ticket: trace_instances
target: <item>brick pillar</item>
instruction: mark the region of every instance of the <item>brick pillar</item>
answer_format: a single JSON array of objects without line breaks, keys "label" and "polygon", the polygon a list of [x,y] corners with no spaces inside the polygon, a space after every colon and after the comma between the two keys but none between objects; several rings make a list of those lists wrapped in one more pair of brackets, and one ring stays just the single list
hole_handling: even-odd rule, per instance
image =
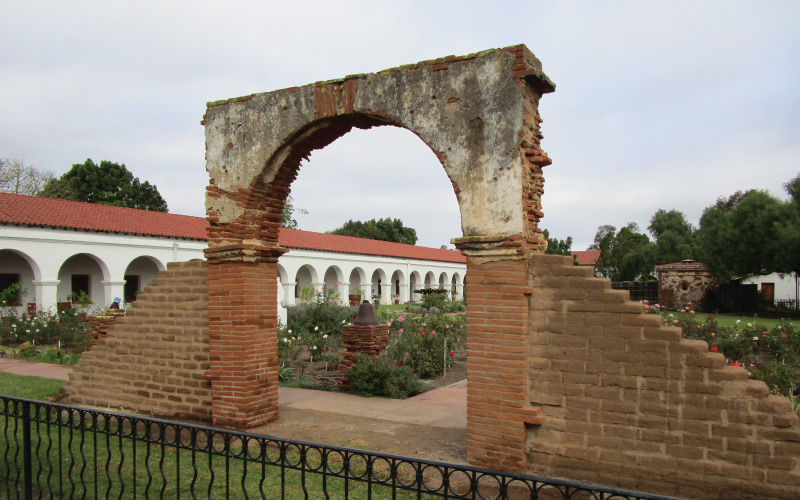
[{"label": "brick pillar", "polygon": [[529,298],[533,290],[527,280],[527,247],[520,236],[466,237],[452,241],[467,257],[466,295],[468,299],[467,322],[467,451],[469,464],[511,471],[524,471],[528,465],[525,448],[526,436],[526,424],[540,425],[543,419],[539,408],[530,406],[528,399],[528,326]]},{"label": "brick pillar", "polygon": [[216,258],[212,249],[206,253],[209,261],[208,294],[210,368],[205,378],[211,379],[212,404],[212,421],[215,426],[242,429],[251,428],[276,420],[278,415],[277,370],[278,366],[277,341],[277,259],[284,250],[277,247],[261,251],[259,257]]}]

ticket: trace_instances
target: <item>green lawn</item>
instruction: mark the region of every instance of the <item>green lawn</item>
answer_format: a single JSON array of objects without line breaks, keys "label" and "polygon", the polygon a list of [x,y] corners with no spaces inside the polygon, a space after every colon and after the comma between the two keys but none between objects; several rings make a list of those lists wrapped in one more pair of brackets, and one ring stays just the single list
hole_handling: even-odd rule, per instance
[{"label": "green lawn", "polygon": [[[189,498],[208,495],[214,498],[261,498],[262,493],[268,498],[280,498],[283,490],[286,499],[303,498],[326,498],[325,490],[331,498],[368,498],[368,488],[375,499],[405,499],[418,498],[415,492],[392,491],[391,484],[369,486],[353,479],[348,481],[328,475],[292,470],[291,464],[299,464],[301,459],[300,447],[293,445],[282,451],[273,444],[262,451],[257,442],[248,443],[249,455],[254,458],[265,451],[269,461],[280,462],[281,452],[286,454],[286,468],[241,460],[242,444],[236,437],[229,442],[233,454],[229,457],[185,450],[176,450],[174,446],[160,444],[158,425],[150,427],[155,442],[130,440],[130,429],[120,436],[116,429],[119,423],[116,419],[98,421],[99,435],[77,428],[81,419],[77,414],[61,416],[61,425],[33,423],[32,447],[34,454],[35,489],[66,497],[83,497],[136,498],[149,495]],[[0,473],[0,497],[5,492],[14,495],[22,468],[22,426],[19,422],[0,416],[0,435]],[[55,395],[65,385],[63,381],[0,372],[0,395],[42,400]],[[197,441],[199,449],[203,449],[208,436],[203,430],[192,436],[182,432],[182,443]],[[321,455],[312,449],[306,457],[312,470],[323,471]],[[357,456],[352,458],[351,467],[357,477],[366,475],[367,463]],[[386,463],[377,462],[373,475],[384,480],[389,479]],[[328,458],[331,470],[342,471],[342,456],[335,453]],[[406,483],[413,481],[413,474],[407,470],[397,471]],[[218,435],[213,438],[214,450],[222,450],[224,440]],[[148,433],[144,425],[138,425],[136,434],[143,440]]]},{"label": "green lawn", "polygon": [[[743,323],[751,323],[760,325],[767,329],[771,329],[781,324],[786,322],[786,320],[771,318],[761,318],[756,316],[740,316],[734,315],[721,314],[717,315],[712,315],[717,323],[722,327],[732,327],[737,324],[737,320]],[[710,314],[706,313],[696,313],[694,316],[696,321],[703,323]],[[690,313],[673,313],[678,317],[687,317]],[[798,326],[800,326],[800,321],[795,320],[788,323]]]},{"label": "green lawn", "polygon": [[45,400],[57,394],[60,389],[64,386],[64,381],[31,376],[20,375],[5,373],[0,373],[0,394],[8,396],[39,400]]},{"label": "green lawn", "polygon": [[388,311],[405,310],[410,306],[406,304],[388,304],[386,305],[382,305],[378,306],[375,310],[376,313],[380,311]]}]

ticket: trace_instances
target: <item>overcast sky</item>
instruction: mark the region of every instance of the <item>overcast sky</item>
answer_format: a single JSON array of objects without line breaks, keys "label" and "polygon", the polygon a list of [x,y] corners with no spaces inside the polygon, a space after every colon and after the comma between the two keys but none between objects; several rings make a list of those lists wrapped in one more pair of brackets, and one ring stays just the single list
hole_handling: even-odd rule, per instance
[{"label": "overcast sky", "polygon": [[[679,209],[696,225],[704,209],[719,197],[750,188],[764,189],[784,198],[783,184],[800,172],[800,1],[708,1],[408,1],[203,1],[71,2],[0,0],[2,15],[0,22],[0,157],[16,158],[59,175],[88,158],[124,163],[133,174],[156,185],[173,213],[204,216],[204,190],[208,180],[204,162],[204,131],[200,123],[207,102],[388,68],[429,59],[524,43],[539,59],[558,89],[541,100],[543,146],[555,163],[545,169],[544,227],[557,237],[573,236],[575,249],[586,249],[600,225],[637,222],[644,230],[656,209]],[[291,189],[296,205],[309,213],[297,217],[302,230],[331,231],[347,220],[395,217],[417,230],[420,244],[437,247],[461,235],[458,207],[451,185],[432,152],[410,132],[392,127],[352,132],[311,157]]]}]

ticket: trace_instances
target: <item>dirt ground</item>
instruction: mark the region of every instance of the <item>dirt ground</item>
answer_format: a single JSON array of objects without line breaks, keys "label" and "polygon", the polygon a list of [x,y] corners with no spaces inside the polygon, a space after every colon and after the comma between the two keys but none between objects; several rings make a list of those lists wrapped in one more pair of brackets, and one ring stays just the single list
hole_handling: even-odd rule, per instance
[{"label": "dirt ground", "polygon": [[[392,421],[317,411],[301,410],[281,406],[279,412],[279,421],[253,430],[257,433],[278,437],[408,456],[433,460],[460,463],[466,463],[466,430],[399,423]],[[336,385],[341,373],[335,370],[325,370],[325,363],[320,361],[311,362],[306,352],[288,364],[295,369],[294,374],[301,374],[310,377],[321,385]],[[446,375],[423,381],[428,389],[444,387],[466,379],[466,360],[457,358],[454,366],[449,368]]]},{"label": "dirt ground", "polygon": [[466,430],[406,424],[383,420],[323,412],[316,412],[280,407],[279,421],[251,430],[259,434],[324,444],[407,456],[431,460],[466,464]]}]

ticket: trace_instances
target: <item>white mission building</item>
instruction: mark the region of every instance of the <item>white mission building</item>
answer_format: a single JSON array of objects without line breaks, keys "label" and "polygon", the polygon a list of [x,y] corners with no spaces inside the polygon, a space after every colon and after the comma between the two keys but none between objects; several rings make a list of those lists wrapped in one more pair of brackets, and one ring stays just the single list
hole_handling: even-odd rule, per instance
[{"label": "white mission building", "polygon": [[[28,292],[19,301],[18,307],[54,308],[58,302],[66,302],[69,294],[82,291],[89,295],[97,308],[108,306],[116,296],[128,303],[170,262],[204,260],[204,250],[207,246],[207,221],[203,218],[39,197],[0,193],[0,291],[19,281]],[[462,296],[467,262],[459,251],[439,249],[282,228],[278,242],[289,251],[279,258],[279,303],[285,306],[295,304],[304,290],[337,287],[343,303],[356,288],[367,298],[373,298],[383,304],[419,300],[414,290],[427,287],[446,289],[453,296]]]}]

